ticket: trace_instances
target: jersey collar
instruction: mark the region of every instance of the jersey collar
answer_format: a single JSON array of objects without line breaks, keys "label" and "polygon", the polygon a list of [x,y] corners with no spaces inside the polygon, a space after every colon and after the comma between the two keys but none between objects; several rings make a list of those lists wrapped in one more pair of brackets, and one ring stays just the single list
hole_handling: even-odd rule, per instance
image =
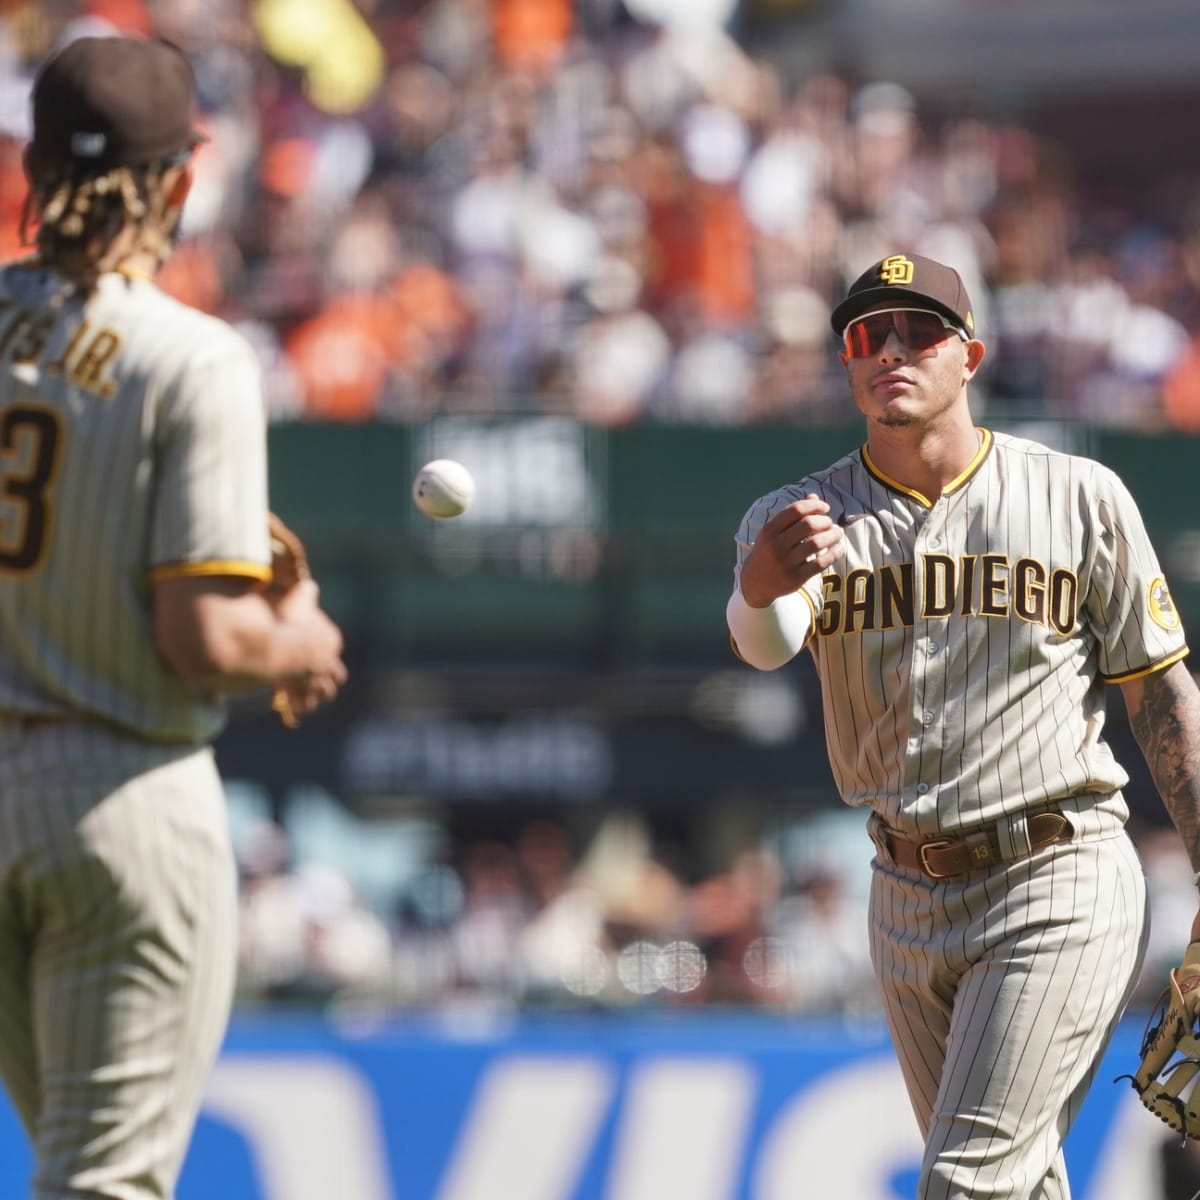
[{"label": "jersey collar", "polygon": [[[947,496],[962,488],[979,469],[989,453],[994,441],[991,431],[979,427],[980,443],[978,450],[962,473],[953,479],[943,488],[941,495]],[[869,473],[886,486],[915,500],[924,507],[931,508],[934,501],[922,494],[893,479],[880,470],[871,458],[866,443],[861,446],[862,459]]]}]

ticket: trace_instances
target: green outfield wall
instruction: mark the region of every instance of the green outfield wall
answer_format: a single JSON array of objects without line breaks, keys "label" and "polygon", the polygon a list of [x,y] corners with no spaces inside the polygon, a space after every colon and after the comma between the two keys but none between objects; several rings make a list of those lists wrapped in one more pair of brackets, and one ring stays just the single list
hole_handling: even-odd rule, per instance
[{"label": "green outfield wall", "polygon": [[[351,633],[382,659],[471,655],[550,656],[592,664],[628,665],[725,651],[723,609],[729,586],[733,534],[746,507],[762,492],[830,462],[859,444],[861,428],[813,429],[785,426],[730,429],[652,425],[602,431],[558,416],[504,419],[447,419],[416,426],[281,424],[271,427],[272,503],[308,537],[329,604]],[[1186,623],[1200,624],[1200,507],[1187,489],[1200,472],[1200,439],[1089,429],[1046,423],[1016,427],[1012,431],[1098,458],[1119,472],[1141,505]],[[475,473],[479,491],[469,514],[452,522],[431,522],[412,507],[408,485],[417,466],[432,457],[458,457]]]},{"label": "green outfield wall", "polygon": [[[818,683],[808,655],[765,675],[736,661],[723,624],[736,529],[746,508],[761,493],[824,465],[858,445],[860,428],[809,430],[791,426],[737,430],[652,426],[603,431],[555,416],[503,420],[444,419],[424,425],[275,425],[271,431],[271,502],[307,539],[326,604],[345,629],[351,678],[338,702],[307,721],[300,735],[279,725],[262,697],[244,697],[217,749],[226,778],[266,790],[280,807],[315,785],[368,814],[438,810],[507,822],[547,806],[593,820],[616,802],[678,815],[681,830],[703,829],[699,814],[825,809],[835,795],[826,760]],[[1193,640],[1200,640],[1200,511],[1188,490],[1200,466],[1200,440],[1097,431],[1045,424],[1012,431],[1099,458],[1120,472],[1142,507]],[[476,501],[464,517],[440,523],[421,516],[409,499],[410,481],[419,464],[440,456],[467,463],[477,481]],[[1162,813],[1119,702],[1110,705],[1109,740],[1131,774],[1129,801],[1145,820]]]}]

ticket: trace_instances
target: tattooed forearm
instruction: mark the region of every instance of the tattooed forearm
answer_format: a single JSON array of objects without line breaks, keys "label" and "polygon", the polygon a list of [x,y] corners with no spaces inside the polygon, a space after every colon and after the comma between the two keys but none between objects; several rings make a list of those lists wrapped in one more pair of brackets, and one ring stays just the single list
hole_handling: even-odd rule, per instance
[{"label": "tattooed forearm", "polygon": [[1200,692],[1187,669],[1180,662],[1166,670],[1143,678],[1130,709],[1131,726],[1161,797],[1181,837],[1194,869],[1200,872]]}]

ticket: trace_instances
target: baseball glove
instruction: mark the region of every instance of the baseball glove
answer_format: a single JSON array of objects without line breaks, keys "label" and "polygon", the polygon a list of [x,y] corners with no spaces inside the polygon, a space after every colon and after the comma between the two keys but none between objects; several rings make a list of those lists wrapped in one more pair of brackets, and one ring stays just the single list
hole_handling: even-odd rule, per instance
[{"label": "baseball glove", "polygon": [[[298,535],[276,514],[271,512],[268,521],[271,556],[271,576],[264,588],[264,595],[271,604],[276,604],[302,580],[312,577],[305,546]],[[295,728],[300,722],[294,711],[286,688],[280,684],[272,694],[272,707],[286,727]]]},{"label": "baseball glove", "polygon": [[1130,1079],[1144,1106],[1185,1138],[1200,1139],[1200,1098],[1191,1087],[1200,1070],[1200,941],[1188,945],[1181,965],[1169,972],[1169,980],[1147,1025],[1141,1048],[1141,1063],[1135,1074],[1117,1077]]}]

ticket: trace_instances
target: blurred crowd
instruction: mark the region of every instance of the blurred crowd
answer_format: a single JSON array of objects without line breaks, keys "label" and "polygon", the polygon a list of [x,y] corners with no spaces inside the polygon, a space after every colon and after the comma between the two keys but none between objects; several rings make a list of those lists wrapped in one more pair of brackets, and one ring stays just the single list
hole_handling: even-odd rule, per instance
[{"label": "blurred crowd", "polygon": [[[1200,432],[1200,159],[1194,181],[1093,196],[1063,148],[1020,124],[978,114],[938,115],[898,84],[827,71],[790,79],[737,38],[732,4],[680,0],[0,0],[0,258],[19,255],[28,92],[34,67],[55,45],[78,35],[123,31],[167,36],[185,48],[197,69],[205,134],[180,246],[161,277],[164,288],[238,326],[261,354],[272,419],[418,421],[437,413],[561,412],[601,426],[655,422],[843,424],[849,415],[828,314],[846,284],[879,255],[901,248],[953,263],[965,278],[989,353],[974,395],[983,418],[1051,416],[1135,429]],[[434,822],[362,827],[334,800],[288,807],[288,824],[248,809],[237,828],[242,877],[242,1000],[569,1007],[713,1004],[859,1014],[877,1003],[866,952],[867,845],[863,831],[778,833],[741,845],[708,873],[664,853],[643,820],[617,812],[583,838],[558,819],[529,820],[504,837],[452,838]],[[1195,910],[1195,890],[1176,836],[1142,837],[1156,917],[1143,1001],[1152,999]]]},{"label": "blurred crowd", "polygon": [[[516,818],[504,835],[458,836],[415,819],[373,823],[352,816],[334,798],[314,793],[289,808],[282,825],[235,789],[231,799],[241,876],[240,1002],[326,1007],[332,1011],[458,1010],[480,1012],[720,1007],[874,1020],[881,1012],[868,956],[867,904],[872,853],[862,814],[838,806],[804,817],[781,813],[754,837],[733,840],[710,871],[697,866],[715,856],[681,850],[634,811],[613,811],[582,836],[564,817]],[[1135,833],[1148,881],[1153,932],[1133,1010],[1151,1010],[1181,952],[1197,906],[1191,868],[1173,828],[1149,828]]]},{"label": "blurred crowd", "polygon": [[[285,825],[241,807],[234,793],[235,837],[241,869],[241,1000],[256,1003],[454,1010],[605,1009],[705,1005],[867,1015],[877,1008],[866,952],[864,851],[853,866],[839,851],[843,836],[819,837],[798,858],[787,837],[768,836],[741,846],[712,872],[696,870],[702,855],[669,850],[637,812],[613,812],[582,838],[555,816],[516,820],[505,835],[453,836],[391,821],[390,828],[359,821],[332,798],[313,795],[288,808]],[[390,868],[376,874],[364,864],[363,847],[391,839]],[[415,854],[401,848],[406,837],[423,844]]]},{"label": "blurred crowd", "polygon": [[826,70],[791,79],[737,38],[733,2],[561,0],[4,0],[0,19],[0,252],[19,254],[20,153],[30,72],[43,54],[67,37],[114,30],[159,33],[181,43],[197,66],[208,143],[199,152],[184,238],[162,281],[171,292],[238,325],[260,350],[274,419],[419,420],[433,413],[555,411],[607,426],[637,421],[842,423],[848,416],[828,318],[831,302],[870,261],[899,247],[951,261],[966,279],[990,353],[975,394],[983,417],[1047,415],[1139,429],[1200,430],[1200,177],[1164,196],[1132,183],[1127,196],[1092,195],[1063,149],[1022,125],[984,115],[937,115],[901,86]]}]

